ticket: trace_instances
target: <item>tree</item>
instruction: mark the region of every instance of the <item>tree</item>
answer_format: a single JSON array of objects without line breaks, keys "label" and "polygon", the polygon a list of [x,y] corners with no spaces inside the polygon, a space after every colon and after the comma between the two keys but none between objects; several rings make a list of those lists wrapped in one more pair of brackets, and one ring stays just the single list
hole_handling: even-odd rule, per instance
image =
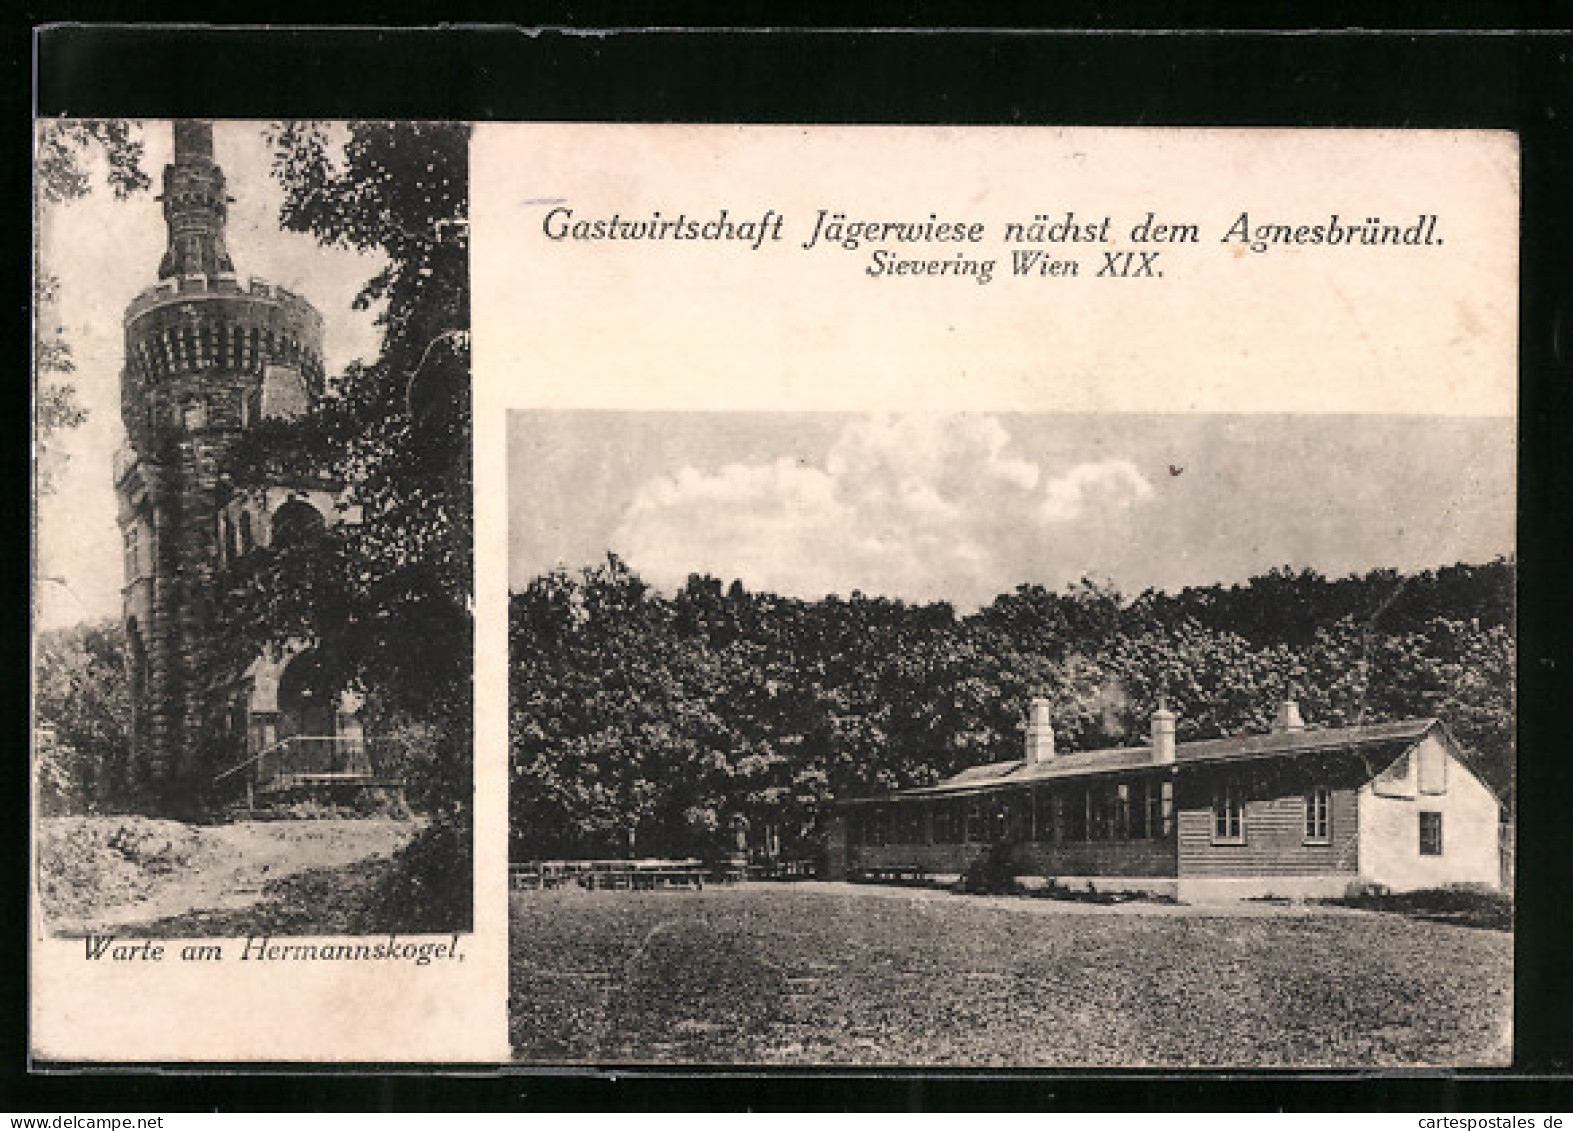
[{"label": "tree", "polygon": [[812,602],[747,591],[741,584],[697,575],[670,598],[648,585],[614,555],[596,567],[545,574],[512,598],[510,616],[513,851],[529,856],[714,850],[734,818],[777,830],[784,852],[807,854],[834,800],[930,783],[968,767],[1020,758],[1026,705],[1038,694],[1052,701],[1057,745],[1067,751],[1146,743],[1151,712],[1162,698],[1178,713],[1182,740],[1263,732],[1285,694],[1298,695],[1313,726],[1333,726],[1433,714],[1450,722],[1489,781],[1505,790],[1512,773],[1512,639],[1507,626],[1474,617],[1429,615],[1452,608],[1488,612],[1498,606],[1502,580],[1495,567],[1464,567],[1403,577],[1384,570],[1335,582],[1307,572],[1278,571],[1240,586],[1213,586],[1125,600],[1110,587],[1083,581],[1058,593],[1027,585],[960,619],[947,604],[915,605],[861,594]]},{"label": "tree", "polygon": [[124,657],[125,636],[117,620],[109,620],[41,633],[38,640],[35,694],[36,719],[44,733],[38,747],[39,802],[44,813],[82,812],[126,805],[133,784],[128,763],[131,707]]},{"label": "tree", "polygon": [[362,521],[331,526],[308,544],[247,556],[227,580],[226,615],[237,656],[288,640],[303,640],[334,656],[346,675],[370,693],[369,708],[382,727],[412,725],[430,737],[426,788],[438,805],[455,805],[468,796],[472,679],[468,260],[467,256],[468,128],[460,124],[351,123],[342,137],[319,123],[285,123],[270,131],[274,174],[286,192],[280,221],[286,229],[313,234],[324,245],[379,252],[384,263],[355,300],[362,308],[381,304],[382,347],[376,360],[338,375],[309,414],[295,421],[271,421],[247,431],[233,453],[230,475],[242,489],[285,477],[328,478],[342,485],[345,505],[359,508]]},{"label": "tree", "polygon": [[137,126],[122,120],[56,119],[39,122],[35,143],[35,172],[38,196],[42,201],[57,203],[82,197],[92,190],[94,175],[90,169],[99,159],[104,162],[103,179],[118,200],[149,188],[151,181],[142,168],[144,149]]},{"label": "tree", "polygon": [[[94,187],[94,167],[101,163],[103,180],[118,201],[149,188],[150,180],[142,168],[144,148],[134,125],[117,120],[52,120],[39,123],[35,141],[35,185],[39,210],[88,195]],[[35,435],[37,444],[36,487],[40,494],[53,491],[62,457],[52,442],[59,432],[80,426],[88,417],[69,378],[75,370],[70,344],[53,313],[58,297],[60,282],[39,259],[35,243],[34,298]]]},{"label": "tree", "polygon": [[367,728],[394,741],[409,779],[410,799],[434,815],[433,824],[406,849],[386,897],[410,923],[452,928],[470,917],[472,754],[471,490],[467,217],[469,128],[463,124],[360,123],[337,130],[315,123],[284,123],[270,130],[274,174],[284,189],[282,227],[314,235],[322,244],[380,253],[383,264],[355,299],[361,309],[381,304],[382,341],[377,359],[330,377],[324,396],[299,420],[267,422],[244,433],[231,453],[227,472],[239,490],[294,477],[336,483],[361,520],[329,526],[302,543],[243,556],[223,580],[222,612],[234,663],[268,645],[300,641],[332,657],[344,680],[366,692]]},{"label": "tree", "polygon": [[53,441],[60,432],[78,427],[87,420],[87,412],[80,404],[75,387],[67,379],[76,371],[69,343],[52,314],[58,294],[58,280],[39,271],[35,276],[34,366],[35,384],[34,422],[36,442],[36,489],[40,495],[53,492],[64,460]]}]

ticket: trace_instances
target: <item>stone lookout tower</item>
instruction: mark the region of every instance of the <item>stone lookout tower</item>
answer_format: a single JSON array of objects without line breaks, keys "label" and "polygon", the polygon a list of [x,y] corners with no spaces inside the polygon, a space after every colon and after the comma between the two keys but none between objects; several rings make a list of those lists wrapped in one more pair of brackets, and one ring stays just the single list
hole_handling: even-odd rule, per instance
[{"label": "stone lookout tower", "polygon": [[244,669],[221,659],[218,586],[225,565],[287,536],[310,537],[346,517],[334,507],[337,485],[323,480],[278,483],[243,493],[232,488],[225,474],[225,458],[243,431],[261,419],[304,413],[323,389],[322,318],[306,298],[237,274],[224,238],[229,197],[224,173],[214,160],[212,125],[205,122],[174,122],[174,157],[163,173],[161,200],[168,238],[155,283],[136,296],[125,311],[122,413],[128,444],[116,457],[115,478],[124,551],[124,612],[133,714],[132,777],[156,809],[186,813],[206,806],[217,774],[295,735],[330,740],[349,730],[359,740],[353,709],[335,689],[320,686],[327,664],[306,649],[258,658]]}]

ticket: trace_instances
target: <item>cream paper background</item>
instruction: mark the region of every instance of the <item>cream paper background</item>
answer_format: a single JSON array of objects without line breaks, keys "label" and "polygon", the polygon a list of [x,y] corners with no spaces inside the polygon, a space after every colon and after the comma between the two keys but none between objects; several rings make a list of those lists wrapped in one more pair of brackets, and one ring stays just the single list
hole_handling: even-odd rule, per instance
[{"label": "cream paper background", "polygon": [[[1511,416],[1515,403],[1518,154],[1512,134],[1420,131],[479,125],[473,142],[478,419],[490,408],[1139,412],[1334,412]],[[798,251],[820,207],[865,220],[986,220],[989,255],[1004,255],[997,236],[1006,220],[1114,215],[1113,237],[1152,210],[1163,220],[1200,224],[1201,243],[1163,251],[1164,279],[1092,279],[1101,257],[1082,244],[1082,279],[1006,279],[1004,262],[986,287],[964,278],[867,278],[866,252]],[[723,206],[740,222],[772,208],[788,217],[782,243],[761,249],[695,242],[553,243],[541,234],[542,217],[561,200],[581,218],[710,215]],[[1432,249],[1276,247],[1259,256],[1216,241],[1241,210],[1255,222],[1319,223],[1335,212],[1346,223],[1374,215],[1399,224],[1436,212],[1445,245]],[[897,251],[949,259],[959,244],[937,244],[927,253],[896,244]]]},{"label": "cream paper background", "polygon": [[[1516,401],[1518,155],[1513,135],[1482,132],[480,124],[471,143],[476,522],[476,926],[463,965],[413,970],[306,964],[122,967],[84,963],[81,944],[34,941],[33,1051],[69,1059],[506,1060],[507,409],[1335,413],[1513,417]],[[1010,279],[1002,223],[1070,211],[1086,221],[1112,215],[1115,241],[1146,214],[1201,226],[1201,243],[1163,250],[1163,279],[1096,280],[1096,247],[1062,249],[1084,261],[1081,279]],[[983,220],[990,231],[978,253],[1001,259],[988,286],[962,278],[867,278],[866,251],[799,250],[820,207],[865,220]],[[783,242],[756,252],[729,243],[555,243],[542,236],[541,218],[561,201],[583,218],[708,215],[725,206],[741,222],[772,208],[786,216]],[[1368,215],[1403,224],[1437,213],[1442,248],[1273,248],[1259,256],[1216,241],[1242,210],[1256,223],[1358,222]]]}]

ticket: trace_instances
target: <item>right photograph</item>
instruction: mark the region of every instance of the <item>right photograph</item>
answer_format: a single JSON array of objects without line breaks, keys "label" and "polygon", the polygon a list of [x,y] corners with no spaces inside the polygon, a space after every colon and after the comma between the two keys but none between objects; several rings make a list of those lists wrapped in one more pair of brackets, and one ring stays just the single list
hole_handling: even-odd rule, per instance
[{"label": "right photograph", "polygon": [[635,411],[539,409],[509,413],[510,1032],[515,1058],[531,1064],[1101,1068],[1506,1066],[1512,1057],[1515,433],[1511,417],[1290,412]]}]

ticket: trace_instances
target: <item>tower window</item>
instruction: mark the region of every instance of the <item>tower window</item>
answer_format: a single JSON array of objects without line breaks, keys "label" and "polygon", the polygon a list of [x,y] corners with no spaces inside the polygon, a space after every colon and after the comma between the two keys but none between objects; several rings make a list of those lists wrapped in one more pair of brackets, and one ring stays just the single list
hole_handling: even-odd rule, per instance
[{"label": "tower window", "polygon": [[134,521],[123,530],[124,573],[127,581],[133,581],[141,577],[141,565],[142,559],[139,523]]}]

